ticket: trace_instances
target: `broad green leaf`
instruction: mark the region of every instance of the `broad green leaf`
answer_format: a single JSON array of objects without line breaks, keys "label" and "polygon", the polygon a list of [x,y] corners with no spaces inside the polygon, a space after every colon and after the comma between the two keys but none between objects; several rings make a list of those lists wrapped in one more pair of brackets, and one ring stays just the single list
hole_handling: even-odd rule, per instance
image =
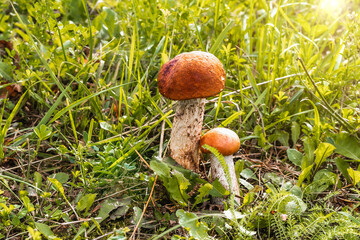
[{"label": "broad green leaf", "polygon": [[[105,201],[105,202],[101,204],[101,209],[100,207],[99,213],[95,219],[95,221],[99,224],[103,221],[107,219],[112,211],[120,206],[121,206],[121,200],[116,200],[109,198]],[[75,240],[79,236],[87,229],[85,228],[80,228],[77,233],[74,237],[73,239]],[[97,225],[98,224],[93,224],[87,231],[87,233],[90,233]]]},{"label": "broad green leaf", "polygon": [[270,182],[273,183],[279,186],[281,186],[284,182],[284,178],[273,172],[269,172],[265,174],[263,178],[264,179],[268,181],[272,181]]},{"label": "broad green leaf", "polygon": [[[54,233],[52,232],[51,228],[47,225],[42,223],[36,222],[35,223],[36,229],[40,231],[46,238],[50,239],[54,239],[56,238]],[[59,239],[58,237],[57,239]]]},{"label": "broad green leaf", "polygon": [[326,169],[321,169],[323,170],[318,171],[315,175],[313,179],[313,181],[326,181],[328,184],[333,185],[336,183],[337,175],[334,173]]},{"label": "broad green leaf", "polygon": [[302,138],[304,146],[304,149],[305,155],[310,163],[312,163],[314,158],[315,144],[315,143],[311,138],[307,136],[307,137]]},{"label": "broad green leaf", "polygon": [[353,181],[353,185],[355,185],[360,182],[360,171],[354,170],[352,168],[348,168],[347,170],[349,174],[349,175],[352,179]]},{"label": "broad green leaf", "polygon": [[303,213],[306,209],[307,207],[305,203],[298,197],[292,194],[289,194],[283,198],[278,202],[277,209],[278,212],[286,214],[299,214]]},{"label": "broad green leaf", "polygon": [[170,177],[170,168],[164,163],[157,160],[153,160],[151,161],[150,162],[150,166],[153,171],[158,175],[161,177],[171,178]]},{"label": "broad green leaf", "polygon": [[114,132],[114,129],[112,125],[105,121],[100,121],[100,127],[105,130],[110,132]]},{"label": "broad green leaf", "polygon": [[195,202],[194,203],[193,208],[198,204],[207,200],[208,199],[204,199],[204,197],[208,195],[213,188],[213,186],[209,183],[205,183],[207,184],[202,185],[199,189],[197,194],[195,198]]},{"label": "broad green leaf", "polygon": [[278,136],[277,139],[283,146],[289,146],[289,133],[285,131],[281,130],[277,130],[275,131],[277,136]]},{"label": "broad green leaf", "polygon": [[317,169],[324,161],[325,163],[326,158],[332,154],[335,149],[335,148],[332,144],[328,143],[320,143],[316,150],[315,151],[315,155],[316,155],[315,159],[316,167]]},{"label": "broad green leaf", "polygon": [[225,189],[219,181],[217,178],[216,180],[212,182],[213,189],[209,192],[211,196],[216,197],[223,197],[225,195],[229,195],[230,193],[229,191]]},{"label": "broad green leaf", "polygon": [[300,125],[296,122],[292,122],[291,129],[291,138],[293,143],[293,147],[295,147],[295,145],[297,142],[299,138],[300,134]]},{"label": "broad green leaf", "polygon": [[131,206],[131,197],[124,196],[119,203],[120,205],[116,210],[116,211],[111,212],[110,218],[112,219],[110,220],[114,220],[124,216],[127,213]]},{"label": "broad green leaf", "polygon": [[182,173],[175,171],[175,173],[173,173],[173,177],[169,179],[169,181],[167,185],[167,189],[170,194],[170,196],[180,204],[184,206],[187,206],[187,200],[188,202],[189,195],[185,192],[188,187],[190,184],[189,180],[184,177]]},{"label": "broad green leaf", "polygon": [[311,193],[316,193],[314,194],[320,193],[328,189],[328,188],[336,183],[337,175],[334,173],[326,169],[322,169],[316,173],[312,182],[305,190]]},{"label": "broad green leaf", "polygon": [[9,81],[13,80],[12,79],[12,69],[10,64],[6,63],[0,61],[0,77],[4,78]]},{"label": "broad green leaf", "polygon": [[295,185],[290,189],[290,193],[291,193],[296,196],[300,198],[301,198],[303,194],[301,188],[299,186]]},{"label": "broad green leaf", "polygon": [[313,164],[309,166],[304,169],[299,176],[298,180],[297,185],[298,186],[300,187],[302,183],[305,179],[310,174],[312,169],[314,165],[315,164]]},{"label": "broad green leaf", "polygon": [[349,168],[349,164],[344,160],[343,159],[338,157],[338,158],[335,159],[335,161],[336,165],[340,172],[341,172],[348,182],[351,182],[350,176],[347,170]]},{"label": "broad green leaf", "polygon": [[289,160],[297,166],[301,166],[302,158],[303,158],[303,154],[298,151],[295,149],[287,149],[287,153]]},{"label": "broad green leaf", "polygon": [[55,179],[61,183],[62,184],[66,183],[67,181],[68,183],[69,178],[69,174],[63,172],[59,172],[59,173],[54,174],[50,176],[50,177]]},{"label": "broad green leaf", "polygon": [[95,199],[97,194],[85,194],[87,195],[82,196],[80,200],[79,200],[77,204],[77,208],[80,212],[81,211],[85,210],[85,213],[87,213],[89,209],[92,205]]},{"label": "broad green leaf", "polygon": [[191,236],[195,239],[204,240],[208,240],[212,239],[207,233],[208,229],[209,230],[207,226],[202,222],[197,221],[197,217],[194,213],[186,212],[181,209],[176,212],[176,215],[179,219],[179,224],[183,227],[187,229],[188,229],[190,236]]},{"label": "broad green leaf", "polygon": [[335,152],[354,160],[360,160],[360,142],[353,136],[347,133],[341,133],[336,135],[334,144],[336,148]]},{"label": "broad green leaf", "polygon": [[246,179],[252,179],[257,181],[259,179],[256,177],[256,173],[249,168],[245,168],[245,170],[244,168],[242,172],[241,170],[240,176]]}]

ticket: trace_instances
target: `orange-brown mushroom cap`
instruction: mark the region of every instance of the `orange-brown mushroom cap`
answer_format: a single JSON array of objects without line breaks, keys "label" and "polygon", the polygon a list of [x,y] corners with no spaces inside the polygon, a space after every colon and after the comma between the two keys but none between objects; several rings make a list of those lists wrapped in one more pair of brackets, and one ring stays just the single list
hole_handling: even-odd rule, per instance
[{"label": "orange-brown mushroom cap", "polygon": [[222,64],[219,59],[210,53],[198,51],[189,52],[180,54],[162,66],[158,75],[158,87],[161,94],[165,97],[175,100],[181,100],[199,98],[204,98],[216,95],[224,89],[225,85],[225,72]]},{"label": "orange-brown mushroom cap", "polygon": [[231,155],[238,151],[240,147],[240,140],[237,134],[233,131],[229,129],[225,128],[216,128],[209,131],[202,136],[200,140],[201,151],[205,153],[209,153],[209,151],[201,147],[206,144],[217,149],[222,155],[226,156]]}]

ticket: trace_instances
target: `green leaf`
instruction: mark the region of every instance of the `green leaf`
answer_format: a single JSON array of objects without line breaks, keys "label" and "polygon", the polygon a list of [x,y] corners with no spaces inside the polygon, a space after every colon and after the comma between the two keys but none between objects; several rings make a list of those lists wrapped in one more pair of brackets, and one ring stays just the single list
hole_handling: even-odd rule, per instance
[{"label": "green leaf", "polygon": [[258,143],[258,144],[260,147],[264,147],[266,143],[266,140],[263,129],[260,125],[256,125],[254,129],[254,136],[255,134],[258,138],[257,137]]},{"label": "green leaf", "polygon": [[270,182],[279,186],[281,186],[284,182],[284,178],[273,172],[269,172],[264,175],[263,179],[270,181],[272,181]]},{"label": "green leaf", "polygon": [[65,193],[64,189],[62,185],[57,179],[48,177],[48,180],[54,185],[64,198],[67,201],[65,194]]},{"label": "green leaf", "polygon": [[39,240],[43,239],[41,237],[41,233],[39,231],[35,231],[32,227],[28,226],[27,228],[27,232],[28,231],[30,235],[32,240]]},{"label": "green leaf", "polygon": [[294,148],[299,138],[300,134],[300,125],[296,122],[292,122],[291,129],[291,137],[293,144],[293,146]]},{"label": "green leaf", "polygon": [[77,204],[77,208],[80,212],[81,211],[85,210],[85,214],[87,213],[89,209],[92,205],[95,199],[97,194],[86,194],[86,195],[81,197]]},{"label": "green leaf", "polygon": [[21,197],[21,199],[24,205],[28,212],[31,212],[35,210],[34,206],[31,202],[29,198],[25,195]]},{"label": "green leaf", "polygon": [[244,169],[244,163],[246,163],[242,160],[238,160],[240,161],[236,161],[235,164],[235,171],[237,179],[239,179],[240,175],[240,174]]},{"label": "green leaf", "polygon": [[244,168],[242,172],[241,170],[240,176],[246,179],[252,179],[257,181],[259,179],[256,177],[256,173],[249,168],[245,168],[245,170]]},{"label": "green leaf", "polygon": [[294,214],[298,215],[304,212],[306,212],[305,211],[307,207],[305,203],[298,197],[292,194],[289,194],[283,198],[278,202],[278,206],[277,208],[278,212],[285,214]]},{"label": "green leaf", "polygon": [[110,132],[114,132],[114,129],[112,125],[105,121],[100,121],[100,127],[105,130]]},{"label": "green leaf", "polygon": [[315,151],[316,159],[315,157],[316,168],[318,168],[324,161],[325,163],[326,158],[332,154],[335,149],[335,148],[332,144],[328,143],[320,143],[316,150]]},{"label": "green leaf", "polygon": [[230,193],[229,191],[224,188],[218,179],[216,179],[216,180],[212,182],[213,189],[210,191],[210,195],[214,197],[223,197],[225,195],[229,195]]},{"label": "green leaf", "polygon": [[299,176],[298,180],[297,185],[298,186],[300,187],[303,181],[308,177],[311,172],[312,168],[313,168],[314,164],[313,164],[309,166],[304,169]]},{"label": "green leaf", "polygon": [[9,81],[13,80],[12,79],[12,69],[10,64],[6,63],[0,61],[0,77],[4,78]]},{"label": "green leaf", "polygon": [[138,228],[140,229],[143,221],[143,219],[141,219],[142,212],[142,211],[139,207],[135,206],[136,207],[133,207],[134,212],[133,219],[134,223],[136,224],[141,220],[141,221]]},{"label": "green leaf", "polygon": [[249,204],[253,201],[255,196],[255,192],[253,192],[251,191],[247,193],[244,198],[243,203],[241,207],[242,207]]},{"label": "green leaf", "polygon": [[303,154],[298,151],[295,149],[287,149],[287,153],[289,160],[297,166],[301,166],[302,158],[303,158]]},{"label": "green leaf", "polygon": [[289,146],[289,133],[285,131],[281,130],[276,130],[275,132],[278,137],[277,138],[278,141],[284,146]]},{"label": "green leaf", "polygon": [[37,222],[35,222],[36,229],[38,229],[45,237],[49,239],[53,239],[55,238],[55,234],[52,231],[50,227],[45,224]]},{"label": "green leaf", "polygon": [[167,190],[170,194],[171,197],[176,201],[183,206],[187,206],[187,201],[190,196],[185,192],[188,187],[190,184],[189,180],[185,178],[183,174],[179,172],[175,171],[175,173],[173,173],[173,177],[169,179],[168,183],[166,186]]},{"label": "green leaf", "polygon": [[161,177],[171,178],[170,177],[170,168],[164,163],[157,160],[151,160],[150,162],[150,166],[153,171],[158,175]]},{"label": "green leaf", "polygon": [[341,133],[336,135],[334,144],[336,148],[335,152],[354,160],[360,160],[360,144],[358,140],[353,136],[347,133]]},{"label": "green leaf", "polygon": [[[101,209],[100,207],[99,213],[95,219],[95,220],[97,223],[98,224],[93,224],[87,231],[88,234],[100,223],[108,218],[110,213],[111,212],[115,209],[122,205],[122,200],[115,200],[110,198],[106,200],[105,201],[105,202],[101,204]],[[79,236],[87,229],[85,228],[80,228],[77,233],[74,237],[73,239],[75,240]]]},{"label": "green leaf", "polygon": [[326,169],[323,169],[319,171],[315,174],[313,181],[324,181],[328,183],[330,185],[334,185],[336,183],[337,175],[334,173]]},{"label": "green leaf", "polygon": [[39,140],[45,140],[49,138],[51,136],[52,132],[51,128],[46,126],[47,125],[43,124],[39,127],[39,126],[34,129],[35,134],[38,136]]},{"label": "green leaf", "polygon": [[336,183],[337,175],[334,173],[326,169],[322,169],[316,173],[312,182],[308,187],[306,190],[311,193],[316,193],[314,194],[320,193],[328,189],[328,188]]},{"label": "green leaf", "polygon": [[114,220],[118,218],[122,217],[127,213],[130,208],[131,204],[131,198],[126,196],[124,196],[119,203],[120,205],[116,210],[116,211],[111,212],[110,218],[112,219],[110,220]]},{"label": "green leaf", "polygon": [[360,171],[354,170],[352,168],[348,168],[347,170],[349,174],[349,175],[352,179],[353,180],[353,184],[354,186],[360,182]]},{"label": "green leaf", "polygon": [[34,181],[35,185],[37,188],[41,188],[42,184],[42,177],[40,173],[38,172],[34,172]]},{"label": "green leaf", "polygon": [[198,204],[203,202],[207,200],[208,199],[204,199],[204,197],[208,195],[213,188],[213,186],[209,183],[207,183],[203,185],[199,188],[198,193],[195,198],[195,202],[194,203],[193,208]]},{"label": "green leaf", "polygon": [[351,182],[350,176],[347,170],[349,168],[349,164],[344,160],[343,159],[338,157],[338,158],[335,159],[335,163],[340,172],[341,172],[348,182]]},{"label": "green leaf", "polygon": [[68,183],[69,178],[69,174],[63,172],[59,172],[59,173],[54,174],[50,176],[50,177],[55,179],[59,181],[62,184],[66,183],[67,181]]},{"label": "green leaf", "polygon": [[188,229],[190,236],[194,237],[195,239],[204,240],[210,240],[211,238],[207,233],[208,229],[209,230],[205,223],[197,221],[198,217],[193,213],[187,212],[181,209],[176,212],[176,215],[179,219],[179,224],[183,227],[187,229]]},{"label": "green leaf", "polygon": [[309,137],[305,137],[301,140],[303,140],[305,156],[307,157],[308,161],[308,162],[312,163],[314,158],[315,145],[315,141]]}]

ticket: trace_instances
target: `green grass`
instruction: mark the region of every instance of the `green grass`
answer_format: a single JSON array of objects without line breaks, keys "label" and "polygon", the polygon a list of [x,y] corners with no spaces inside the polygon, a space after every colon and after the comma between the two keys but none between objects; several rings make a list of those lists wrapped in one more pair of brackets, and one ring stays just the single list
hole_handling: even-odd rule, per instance
[{"label": "green grass", "polygon": [[[323,227],[323,235],[349,239],[355,238],[352,234],[359,231],[359,181],[360,138],[359,89],[360,1],[344,1],[341,6],[328,10],[321,1],[254,1],[194,1],[152,0],[112,1],[55,0],[43,1],[8,0],[0,2],[0,39],[12,43],[12,49],[0,46],[0,195],[0,239],[52,239],[56,237],[63,239],[125,239],[133,235],[138,239],[162,238],[185,239],[189,237],[227,239],[242,235],[242,239],[274,239],[299,236],[313,218],[335,224],[340,215],[348,217],[338,225],[339,235],[320,224],[303,235],[311,238]],[[208,51],[218,56],[226,71],[226,89],[218,96],[207,99],[203,130],[221,126],[231,128],[241,137],[242,145],[235,158],[242,191],[242,206],[235,206],[235,212],[228,201],[225,207],[228,211],[210,211],[210,197],[229,194],[219,185],[207,181],[205,170],[210,170],[204,155],[201,176],[177,167],[166,155],[176,103],[162,97],[157,90],[157,74],[162,64],[180,53],[195,50]],[[279,222],[280,213],[289,216],[289,221]],[[297,204],[288,206],[287,198],[296,200]],[[278,215],[273,214],[262,206],[270,206]],[[347,233],[344,224],[351,226]]]}]

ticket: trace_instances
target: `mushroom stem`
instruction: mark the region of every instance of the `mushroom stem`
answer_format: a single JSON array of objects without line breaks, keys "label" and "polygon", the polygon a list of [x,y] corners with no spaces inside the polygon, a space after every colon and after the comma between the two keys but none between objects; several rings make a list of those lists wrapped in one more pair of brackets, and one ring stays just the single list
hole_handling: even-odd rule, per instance
[{"label": "mushroom stem", "polygon": [[[210,154],[211,168],[211,176],[212,180],[214,180],[218,178],[220,182],[224,187],[226,189],[230,191],[230,188],[227,180],[225,174],[224,170],[221,164],[214,154]],[[236,175],[235,168],[233,160],[233,155],[228,155],[230,156],[224,156],[225,161],[229,171],[231,181],[232,189],[233,194],[238,195],[240,191],[237,178]],[[214,199],[215,203],[221,203],[223,199]],[[239,205],[241,200],[237,197],[235,197],[235,201],[236,200]]]},{"label": "mushroom stem", "polygon": [[176,110],[176,114],[174,118],[169,147],[170,152],[170,156],[178,163],[185,168],[191,170],[198,171],[199,169],[200,152],[199,149],[199,142],[201,135],[202,126],[205,107],[205,98],[197,98],[195,99],[183,100],[179,101]]}]

